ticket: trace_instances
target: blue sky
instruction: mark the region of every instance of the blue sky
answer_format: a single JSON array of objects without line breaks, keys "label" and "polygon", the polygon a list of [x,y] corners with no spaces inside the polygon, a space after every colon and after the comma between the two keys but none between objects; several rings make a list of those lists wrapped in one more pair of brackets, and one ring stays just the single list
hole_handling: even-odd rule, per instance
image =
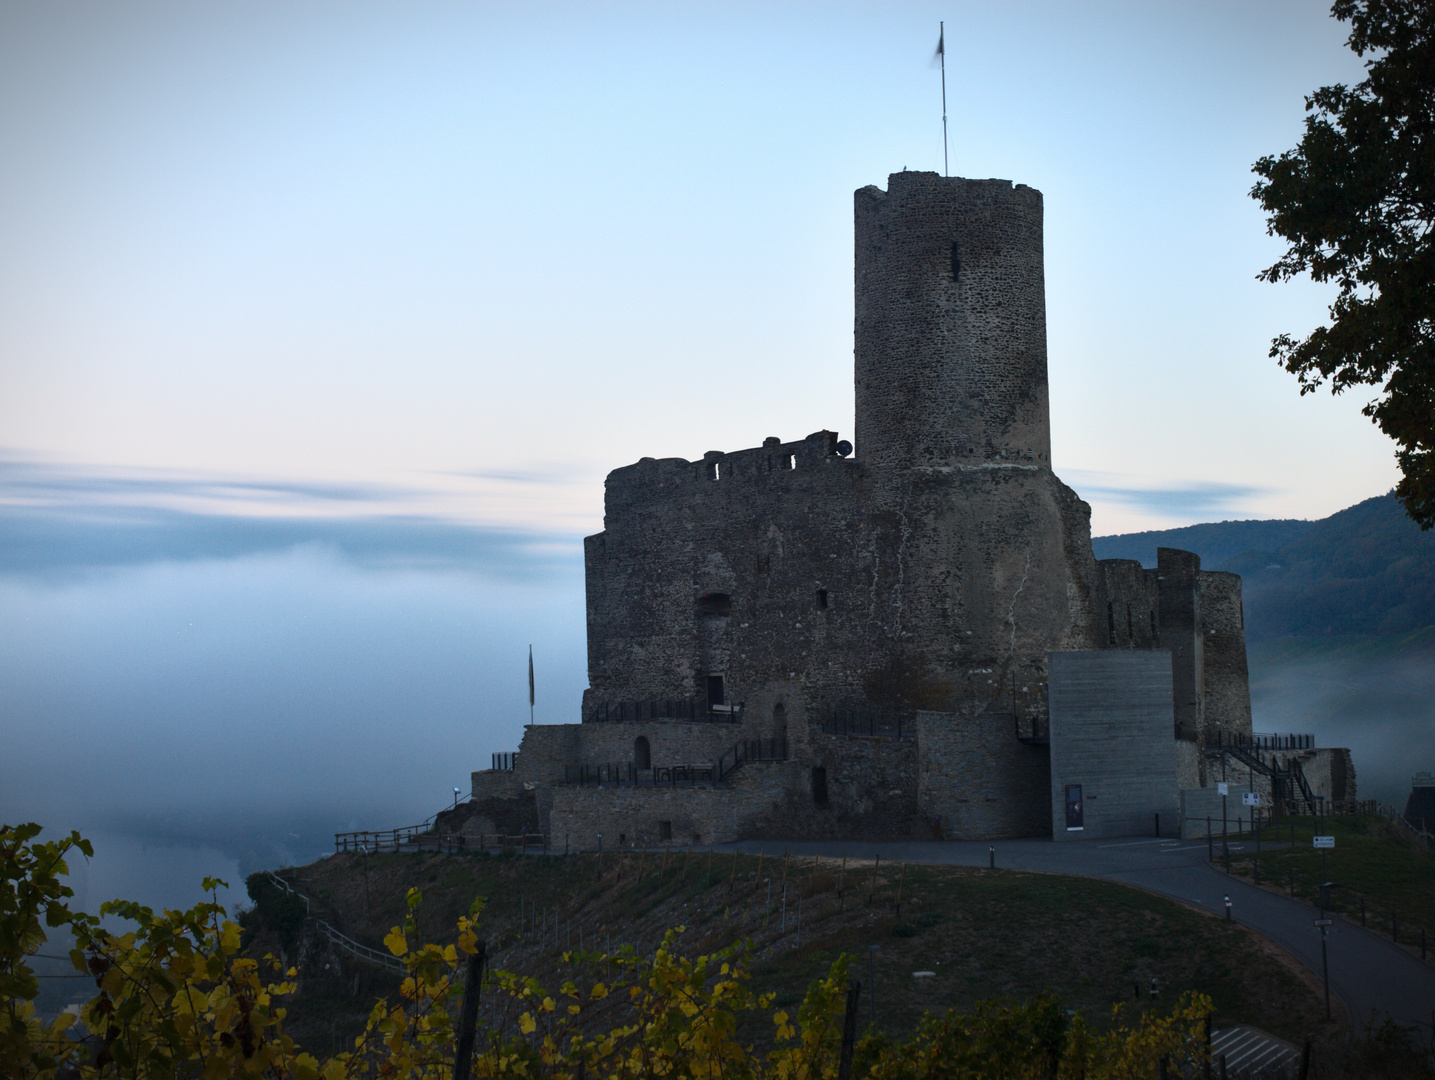
[{"label": "blue sky", "polygon": [[[644,455],[689,457],[852,426],[852,192],[901,169],[942,168],[940,82],[931,54],[944,19],[952,173],[1020,181],[1044,191],[1054,467],[1091,502],[1097,534],[1243,517],[1321,517],[1392,486],[1392,448],[1359,413],[1364,397],[1306,396],[1265,355],[1272,335],[1316,326],[1330,297],[1312,285],[1262,286],[1254,275],[1280,253],[1249,195],[1255,158],[1295,144],[1306,92],[1361,73],[1324,7],[1304,2],[901,4],[92,3],[35,1],[0,6],[0,730],[11,752],[0,765],[0,814],[212,837],[226,812],[275,838],[421,817],[522,732],[526,645],[539,651],[540,719],[573,720],[584,681],[580,536],[601,528],[603,475]],[[286,799],[288,823],[263,817]]]},{"label": "blue sky", "polygon": [[[92,469],[177,470],[233,482],[369,485],[377,514],[398,510],[577,534],[598,528],[603,474],[642,455],[694,456],[851,424],[851,192],[902,168],[941,168],[940,75],[930,64],[939,19],[949,23],[948,105],[953,172],[1013,179],[1044,191],[1055,465],[1092,498],[1098,534],[1225,516],[1321,516],[1391,486],[1391,447],[1358,413],[1364,399],[1301,398],[1265,354],[1274,333],[1314,326],[1328,297],[1311,286],[1268,287],[1253,277],[1278,251],[1248,193],[1254,159],[1294,144],[1309,89],[1360,74],[1340,27],[1316,3],[898,5],[91,4],[7,4],[0,19],[0,447],[19,460]],[[378,500],[379,489],[403,493],[403,508]]]}]

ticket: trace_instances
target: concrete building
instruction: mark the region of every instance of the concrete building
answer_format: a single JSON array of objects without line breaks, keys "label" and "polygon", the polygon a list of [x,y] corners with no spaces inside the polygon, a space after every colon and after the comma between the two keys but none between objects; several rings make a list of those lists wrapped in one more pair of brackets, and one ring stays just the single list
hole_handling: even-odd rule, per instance
[{"label": "concrete building", "polygon": [[[696,460],[646,458],[608,474],[603,531],[585,540],[589,682],[578,723],[527,727],[514,767],[474,773],[471,831],[502,831],[505,820],[581,845],[730,840],[739,837],[876,838],[1065,835],[1054,791],[1078,783],[1104,828],[1133,828],[1160,812],[1175,830],[1179,788],[1205,784],[1207,746],[1248,738],[1251,725],[1239,577],[1202,571],[1194,554],[1162,549],[1156,569],[1092,556],[1089,507],[1051,471],[1041,194],[1026,186],[905,171],[855,193],[855,447],[831,430],[736,451],[709,450]],[[1123,776],[1148,785],[1144,795],[1122,795]]]}]

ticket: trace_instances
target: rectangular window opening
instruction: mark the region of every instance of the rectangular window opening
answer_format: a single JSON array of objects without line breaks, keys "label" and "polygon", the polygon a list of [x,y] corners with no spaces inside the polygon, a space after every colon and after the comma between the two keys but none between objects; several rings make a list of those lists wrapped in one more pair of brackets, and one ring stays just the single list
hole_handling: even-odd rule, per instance
[{"label": "rectangular window opening", "polygon": [[672,822],[669,820],[659,821],[659,840],[671,841],[673,837]]},{"label": "rectangular window opening", "polygon": [[783,456],[784,464],[784,468],[789,469],[796,469],[795,454],[787,454]]},{"label": "rectangular window opening", "polygon": [[824,610],[828,608],[828,591],[825,589],[818,589],[816,596],[816,605],[818,609]]},{"label": "rectangular window opening", "polygon": [[706,678],[706,688],[709,707],[725,704],[724,687],[724,679],[722,675],[711,675]]}]

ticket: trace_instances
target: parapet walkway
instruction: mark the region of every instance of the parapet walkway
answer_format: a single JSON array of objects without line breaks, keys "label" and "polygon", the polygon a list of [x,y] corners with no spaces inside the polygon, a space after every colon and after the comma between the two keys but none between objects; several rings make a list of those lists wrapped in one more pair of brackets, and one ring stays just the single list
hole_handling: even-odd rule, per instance
[{"label": "parapet walkway", "polygon": [[[1092,877],[1125,883],[1221,915],[1228,895],[1232,901],[1232,918],[1283,947],[1319,977],[1321,973],[1320,930],[1313,925],[1316,909],[1227,875],[1207,861],[1207,842],[1131,838],[1058,842],[1042,839],[996,841],[896,842],[742,842],[737,845],[743,852],[783,853],[869,859],[880,853],[883,861],[986,867],[994,851],[997,868]],[[1417,1029],[1416,1044],[1430,1041],[1435,1020],[1435,968],[1373,932],[1336,917],[1327,934],[1331,992],[1357,1027],[1377,1015]]]}]

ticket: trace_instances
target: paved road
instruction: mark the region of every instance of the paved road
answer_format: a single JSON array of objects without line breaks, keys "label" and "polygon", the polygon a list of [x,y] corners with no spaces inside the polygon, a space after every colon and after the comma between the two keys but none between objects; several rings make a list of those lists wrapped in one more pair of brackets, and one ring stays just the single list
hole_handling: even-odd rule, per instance
[{"label": "paved road", "polygon": [[[1135,838],[1057,842],[1040,839],[988,842],[964,841],[888,843],[744,842],[738,845],[745,852],[813,854],[870,858],[879,853],[885,861],[974,866],[988,866],[991,846],[999,868],[1078,875],[1118,881],[1185,902],[1217,914],[1223,913],[1225,896],[1230,895],[1234,919],[1279,944],[1319,976],[1321,972],[1321,941],[1313,907],[1229,877],[1207,861],[1207,843]],[[1374,933],[1337,918],[1327,937],[1331,992],[1357,1024],[1377,1014],[1420,1029],[1417,1044],[1431,1038],[1435,1019],[1435,967]]]}]

